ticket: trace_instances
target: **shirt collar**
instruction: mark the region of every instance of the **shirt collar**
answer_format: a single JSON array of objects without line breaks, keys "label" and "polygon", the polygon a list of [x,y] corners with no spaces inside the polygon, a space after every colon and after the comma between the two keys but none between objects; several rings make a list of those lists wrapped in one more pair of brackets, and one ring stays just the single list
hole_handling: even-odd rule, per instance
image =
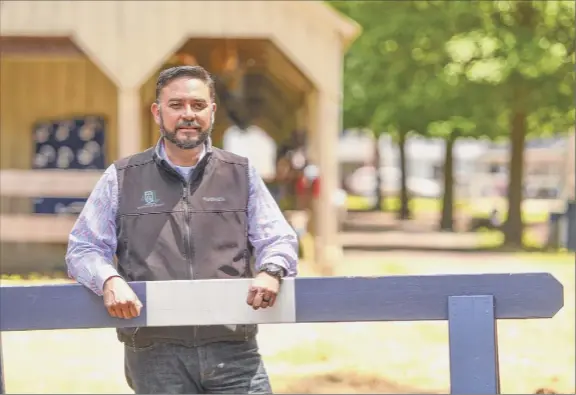
[{"label": "shirt collar", "polygon": [[[185,167],[183,166],[177,166],[172,163],[169,159],[165,151],[165,145],[164,140],[161,136],[156,146],[156,152],[158,157],[166,161],[172,168],[179,167]],[[206,153],[210,151],[211,142],[209,138],[206,143],[202,145],[202,151],[199,156],[197,164],[205,157]],[[189,166],[193,168],[196,166]]]}]

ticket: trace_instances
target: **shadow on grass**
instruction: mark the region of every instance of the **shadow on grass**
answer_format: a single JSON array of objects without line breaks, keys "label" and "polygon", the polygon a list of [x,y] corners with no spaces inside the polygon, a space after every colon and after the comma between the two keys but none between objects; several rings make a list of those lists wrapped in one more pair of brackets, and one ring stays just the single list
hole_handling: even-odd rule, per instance
[{"label": "shadow on grass", "polygon": [[536,247],[526,246],[522,248],[502,246],[469,248],[467,247],[446,247],[440,246],[436,247],[432,246],[414,246],[412,245],[408,247],[405,245],[366,245],[349,243],[344,245],[343,246],[343,250],[349,252],[355,251],[368,252],[410,251],[419,252],[436,252],[459,253],[469,254],[482,253],[527,253],[544,253],[557,254],[559,251]]},{"label": "shadow on grass", "polygon": [[[403,230],[415,231],[422,230],[439,232],[443,231],[440,227],[440,217],[436,218],[424,217],[416,217],[405,220],[401,220],[391,213],[355,212],[349,213],[340,230],[346,232],[385,232]],[[454,233],[487,231],[498,231],[500,230],[492,225],[488,216],[477,216],[455,215],[453,219],[454,229]],[[529,222],[524,221],[524,231],[538,230],[549,225],[546,221]]]},{"label": "shadow on grass", "polygon": [[282,394],[289,394],[293,393],[306,394],[416,394],[437,394],[440,392],[434,392],[412,387],[402,386],[386,379],[372,375],[346,371],[340,372],[333,372],[314,375],[310,375],[300,378],[291,377],[287,378],[278,377],[275,381],[275,393]]},{"label": "shadow on grass", "polygon": [[357,224],[343,223],[341,230],[345,232],[387,232],[400,230],[403,228],[398,224],[389,225],[371,224]]}]

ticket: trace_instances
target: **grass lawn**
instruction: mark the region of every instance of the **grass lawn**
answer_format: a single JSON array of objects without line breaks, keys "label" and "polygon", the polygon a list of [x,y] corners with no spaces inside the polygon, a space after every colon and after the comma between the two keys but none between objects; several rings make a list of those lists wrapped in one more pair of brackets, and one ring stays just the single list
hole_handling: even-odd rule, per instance
[{"label": "grass lawn", "polygon": [[[481,229],[477,232],[480,235],[478,248],[486,249],[490,249],[499,248],[503,245],[504,241],[504,236],[503,232],[496,230],[489,230]],[[538,237],[535,233],[528,229],[524,231],[523,238],[523,245],[526,249],[530,249],[539,250],[543,249],[545,245]]]},{"label": "grass lawn", "polygon": [[[494,198],[475,203],[472,203],[465,199],[457,199],[455,205],[455,211],[479,218],[488,218],[493,207],[498,207],[500,220],[505,220],[506,214],[505,200]],[[441,213],[442,208],[442,199],[430,198],[413,198],[410,202],[412,212],[416,215]],[[523,212],[523,219],[526,224],[546,222],[548,219],[548,212],[537,205],[532,205],[528,203],[524,205]],[[347,201],[347,208],[350,210],[367,210],[370,206],[370,199],[360,196],[348,196]],[[400,204],[400,199],[395,197],[387,197],[381,206],[389,211],[395,211],[399,210]]]},{"label": "grass lawn", "polygon": [[[418,198],[413,198],[411,201],[411,207],[414,213],[435,213],[440,211],[442,207],[440,199]],[[362,196],[356,196],[350,195],[347,199],[347,208],[350,210],[367,210],[370,206],[370,199]],[[400,199],[395,197],[386,197],[381,208],[385,208],[389,211],[397,211],[400,207]]]},{"label": "grass lawn", "polygon": [[[446,392],[448,388],[448,336],[446,323],[362,323],[267,325],[261,326],[260,345],[277,393],[371,393]],[[431,258],[424,260],[408,256],[390,261],[377,254],[346,258],[336,269],[337,275],[380,275],[535,271],[549,271],[565,285],[566,306],[553,320],[512,320],[499,323],[500,366],[502,375],[502,393],[532,393],[539,387],[548,386],[562,393],[575,393],[575,325],[574,314],[575,284],[574,255],[527,254],[509,254],[487,259]],[[8,333],[3,334],[6,387],[8,393],[131,393],[124,382],[122,350],[112,329],[79,330]],[[37,284],[48,280],[18,280],[19,283]],[[314,275],[305,266],[302,275]],[[362,265],[351,265],[362,260]]]}]

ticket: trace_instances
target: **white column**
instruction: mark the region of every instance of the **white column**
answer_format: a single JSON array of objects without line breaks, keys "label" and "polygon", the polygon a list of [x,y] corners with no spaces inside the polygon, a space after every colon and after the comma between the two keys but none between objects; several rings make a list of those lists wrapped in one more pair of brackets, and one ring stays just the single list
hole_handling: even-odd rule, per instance
[{"label": "white column", "polygon": [[142,138],[141,107],[139,87],[123,87],[118,89],[118,158],[122,158],[142,151]]}]

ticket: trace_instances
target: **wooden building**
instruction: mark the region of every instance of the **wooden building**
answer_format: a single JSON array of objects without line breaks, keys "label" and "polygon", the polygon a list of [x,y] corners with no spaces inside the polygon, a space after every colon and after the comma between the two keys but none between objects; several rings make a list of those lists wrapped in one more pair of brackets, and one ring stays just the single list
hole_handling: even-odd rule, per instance
[{"label": "wooden building", "polygon": [[[33,129],[42,123],[77,117],[98,117],[104,122],[105,140],[101,151],[104,167],[118,158],[135,153],[153,144],[159,133],[148,110],[154,96],[155,80],[160,70],[170,64],[201,64],[217,77],[226,91],[244,99],[239,103],[231,101],[225,111],[220,104],[214,134],[217,145],[234,111],[246,114],[252,123],[269,131],[279,142],[297,127],[309,132],[311,144],[310,156],[319,167],[322,178],[321,202],[331,202],[339,180],[336,151],[339,131],[343,57],[346,48],[359,33],[359,27],[320,1],[54,1],[1,1],[0,17],[1,63],[0,170],[2,264],[5,271],[29,270],[51,248],[55,256],[43,266],[62,264],[66,238],[76,216],[37,213],[33,198],[87,197],[103,168],[75,170],[68,168],[44,169],[34,165],[37,146]],[[339,254],[335,208],[328,204],[320,204],[316,213],[317,244],[316,255],[321,261]]]}]

